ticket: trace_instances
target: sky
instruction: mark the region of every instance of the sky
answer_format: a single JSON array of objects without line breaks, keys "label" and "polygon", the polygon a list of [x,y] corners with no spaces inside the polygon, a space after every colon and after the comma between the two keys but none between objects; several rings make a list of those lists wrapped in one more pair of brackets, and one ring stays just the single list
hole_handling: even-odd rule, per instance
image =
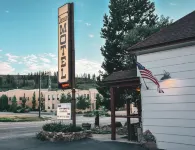
[{"label": "sky", "polygon": [[[40,70],[49,71],[57,71],[58,37],[58,28],[57,19],[58,7],[59,7],[68,2],[74,2],[75,6],[75,42],[76,64],[76,74],[87,73],[97,73],[101,69],[101,65],[103,58],[101,55],[100,46],[104,45],[104,39],[100,38],[100,32],[103,25],[103,15],[109,12],[108,5],[110,0],[0,0],[0,74],[26,74],[32,72],[36,72]],[[195,0],[152,0],[155,4],[156,14],[161,15],[168,16],[175,21],[180,18],[195,10]]]}]

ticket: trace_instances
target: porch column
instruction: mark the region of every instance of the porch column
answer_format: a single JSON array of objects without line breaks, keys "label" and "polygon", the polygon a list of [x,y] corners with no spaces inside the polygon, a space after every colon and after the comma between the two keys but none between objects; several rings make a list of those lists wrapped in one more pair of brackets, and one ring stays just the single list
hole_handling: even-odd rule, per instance
[{"label": "porch column", "polygon": [[127,122],[128,136],[128,141],[132,140],[131,139],[131,124],[130,111],[131,111],[130,106],[130,99],[127,99]]},{"label": "porch column", "polygon": [[111,102],[111,140],[116,140],[116,132],[115,117],[115,90],[117,90],[113,87],[110,88],[111,99],[110,104]]}]

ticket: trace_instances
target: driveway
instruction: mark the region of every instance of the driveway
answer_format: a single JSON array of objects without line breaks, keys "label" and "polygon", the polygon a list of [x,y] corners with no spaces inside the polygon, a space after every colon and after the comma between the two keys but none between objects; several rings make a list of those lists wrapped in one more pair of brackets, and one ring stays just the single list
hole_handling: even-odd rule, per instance
[{"label": "driveway", "polygon": [[110,142],[103,142],[95,140],[90,139],[73,142],[44,142],[40,141],[33,137],[27,137],[25,138],[16,138],[12,139],[0,140],[0,150],[71,150],[69,149],[76,150],[146,150],[138,145],[128,143]]}]

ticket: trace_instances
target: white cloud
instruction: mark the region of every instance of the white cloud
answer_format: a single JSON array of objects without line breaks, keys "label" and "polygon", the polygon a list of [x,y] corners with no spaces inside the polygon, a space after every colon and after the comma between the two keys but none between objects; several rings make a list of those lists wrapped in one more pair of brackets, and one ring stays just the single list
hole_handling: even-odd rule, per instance
[{"label": "white cloud", "polygon": [[8,57],[9,62],[13,62],[11,63],[16,62],[18,61],[16,60],[20,57],[19,56],[13,55],[9,53],[6,53],[8,54],[4,54]]},{"label": "white cloud", "polygon": [[89,23],[85,23],[86,26],[91,26],[91,24]]},{"label": "white cloud", "polygon": [[49,63],[52,62],[48,59],[44,57],[40,57],[40,60],[44,62],[45,63]]},{"label": "white cloud", "polygon": [[[25,74],[32,72],[45,71],[51,71],[52,73],[58,71],[58,64],[57,60],[58,60],[56,55],[52,53],[36,54],[38,55],[32,54],[31,54],[24,56],[15,56],[8,53],[8,54],[5,55],[8,57],[9,62],[13,62],[12,63],[4,62],[0,62],[0,74],[18,74],[16,73]],[[97,62],[86,59],[78,59],[80,60],[76,60],[75,65],[76,74],[82,74],[84,73],[95,74],[93,73],[98,74],[99,70],[101,70],[101,62]],[[14,69],[12,66],[13,64],[15,67]]]},{"label": "white cloud", "polygon": [[9,10],[4,11],[7,13],[9,13]]},{"label": "white cloud", "polygon": [[173,3],[170,3],[170,5],[175,6],[177,4]]},{"label": "white cloud", "polygon": [[89,37],[92,38],[95,36],[93,34],[89,34]]},{"label": "white cloud", "polygon": [[2,51],[0,48],[0,53]]},{"label": "white cloud", "polygon": [[75,20],[75,22],[79,22],[79,23],[83,21],[84,20]]},{"label": "white cloud", "polygon": [[8,62],[0,62],[0,74],[13,74],[13,72],[15,71],[15,67],[14,69]]},{"label": "white cloud", "polygon": [[102,64],[94,61],[92,61],[85,59],[79,59],[81,60],[76,60],[75,66],[76,74],[80,74],[84,73],[95,74],[93,73],[98,74],[99,70],[102,70],[101,65]]}]

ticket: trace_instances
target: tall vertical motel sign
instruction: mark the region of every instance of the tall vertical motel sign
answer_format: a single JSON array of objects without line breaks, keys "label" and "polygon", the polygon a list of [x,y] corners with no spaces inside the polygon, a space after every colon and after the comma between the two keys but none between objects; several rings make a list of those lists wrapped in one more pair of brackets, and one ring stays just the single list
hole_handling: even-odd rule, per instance
[{"label": "tall vertical motel sign", "polygon": [[76,106],[75,95],[75,56],[74,37],[74,7],[73,3],[68,3],[58,8],[58,84],[59,88],[63,90],[66,89],[72,89],[72,117],[73,125],[76,125],[76,115],[75,110]]},{"label": "tall vertical motel sign", "polygon": [[58,8],[58,84],[60,89],[65,89],[72,88],[72,83],[74,72],[74,58],[73,54],[74,48],[74,35],[73,31],[74,27],[73,14],[73,3],[68,3]]}]

